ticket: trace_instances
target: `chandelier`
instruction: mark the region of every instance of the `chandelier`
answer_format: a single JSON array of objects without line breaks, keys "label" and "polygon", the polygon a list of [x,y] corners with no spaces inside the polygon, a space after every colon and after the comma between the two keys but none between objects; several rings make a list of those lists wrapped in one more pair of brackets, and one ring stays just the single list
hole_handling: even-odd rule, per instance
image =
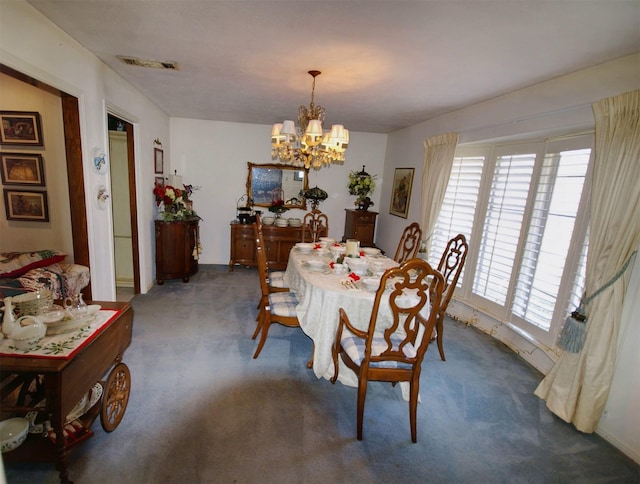
[{"label": "chandelier", "polygon": [[314,105],[315,80],[322,72],[315,70],[307,71],[313,78],[311,101],[308,108],[302,104],[298,110],[298,127],[295,126],[294,121],[288,120],[273,125],[271,137],[272,149],[272,159],[291,165],[308,169],[312,167],[317,170],[326,165],[337,162],[342,163],[345,159],[345,154],[349,140],[349,131],[342,125],[332,125],[330,132],[323,132],[322,123],[325,117],[325,108],[319,105]]}]

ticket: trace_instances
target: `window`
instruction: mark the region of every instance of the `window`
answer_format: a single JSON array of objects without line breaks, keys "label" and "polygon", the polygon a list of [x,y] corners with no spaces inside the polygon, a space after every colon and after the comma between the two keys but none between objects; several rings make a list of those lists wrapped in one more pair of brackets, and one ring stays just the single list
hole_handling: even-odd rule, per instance
[{"label": "window", "polygon": [[[457,156],[454,160],[448,186],[446,190],[442,207],[431,238],[430,261],[432,265],[437,266],[449,240],[461,232],[469,242],[472,232],[481,180],[485,159],[485,155],[476,155],[474,156]],[[464,267],[458,282],[459,285],[463,279]]]},{"label": "window", "polygon": [[582,293],[588,240],[586,233],[586,197],[583,189],[588,173],[592,136],[583,135],[543,141],[513,144],[467,146],[458,148],[441,211],[436,224],[431,245],[432,262],[437,262],[448,240],[459,232],[466,236],[470,245],[465,271],[459,281],[459,295],[472,306],[519,327],[547,345],[552,346],[560,326],[570,311],[574,309]]}]

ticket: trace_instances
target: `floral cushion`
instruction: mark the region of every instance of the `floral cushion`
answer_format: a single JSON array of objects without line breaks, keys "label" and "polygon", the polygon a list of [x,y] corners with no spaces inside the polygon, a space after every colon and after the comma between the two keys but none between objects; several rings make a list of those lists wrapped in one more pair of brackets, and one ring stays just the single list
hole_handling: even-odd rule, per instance
[{"label": "floral cushion", "polygon": [[90,278],[90,272],[87,266],[76,264],[59,264],[55,263],[47,267],[36,268],[17,278],[7,279],[0,279],[0,300],[9,296],[13,296],[42,289],[47,289],[51,290],[54,299],[61,299],[80,292],[84,288],[88,285]]},{"label": "floral cushion", "polygon": [[46,267],[55,263],[62,262],[66,256],[64,253],[53,250],[40,250],[42,251],[24,252],[13,252],[0,254],[0,278],[15,278],[23,275],[35,268]]}]

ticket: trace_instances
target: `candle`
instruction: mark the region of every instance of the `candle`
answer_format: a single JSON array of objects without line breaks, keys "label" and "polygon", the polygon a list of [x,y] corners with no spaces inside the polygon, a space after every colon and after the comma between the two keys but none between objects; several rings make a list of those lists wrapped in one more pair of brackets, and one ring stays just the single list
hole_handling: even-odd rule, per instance
[{"label": "candle", "polygon": [[346,244],[346,256],[351,257],[359,257],[359,249],[360,243],[358,240],[352,239],[347,239]]}]

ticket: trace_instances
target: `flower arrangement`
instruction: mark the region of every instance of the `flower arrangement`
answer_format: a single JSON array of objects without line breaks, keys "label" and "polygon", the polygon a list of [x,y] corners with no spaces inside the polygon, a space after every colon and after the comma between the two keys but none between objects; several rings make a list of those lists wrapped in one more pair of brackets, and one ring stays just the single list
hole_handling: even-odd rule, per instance
[{"label": "flower arrangement", "polygon": [[288,210],[288,207],[285,206],[285,203],[283,199],[279,198],[274,200],[273,200],[268,210],[272,212],[279,216],[284,212]]},{"label": "flower arrangement", "polygon": [[194,190],[193,185],[184,185],[182,189],[177,188],[170,185],[164,186],[160,184],[156,184],[153,191],[158,208],[162,204],[163,207],[160,214],[162,221],[184,220],[193,217],[197,217],[197,214],[192,209],[192,203],[189,197]]},{"label": "flower arrangement", "polygon": [[357,198],[354,204],[360,207],[367,205],[365,209],[374,204],[368,196],[370,194],[375,190],[375,179],[376,175],[370,175],[365,171],[365,167],[363,164],[363,169],[359,172],[353,171],[349,173],[349,182],[347,186],[350,195],[356,195]]}]

